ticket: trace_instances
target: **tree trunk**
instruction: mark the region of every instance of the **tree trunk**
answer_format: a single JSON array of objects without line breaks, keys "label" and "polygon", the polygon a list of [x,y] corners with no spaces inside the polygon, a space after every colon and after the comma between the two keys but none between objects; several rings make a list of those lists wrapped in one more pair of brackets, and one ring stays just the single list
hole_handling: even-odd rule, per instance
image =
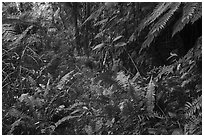
[{"label": "tree trunk", "polygon": [[[90,25],[90,21],[88,21],[85,26],[85,42],[84,49],[85,53],[89,58],[89,35]],[[86,4],[86,20],[90,15],[90,4],[88,1]]]},{"label": "tree trunk", "polygon": [[80,53],[80,39],[79,34],[78,21],[77,22],[78,16],[77,18],[78,14],[78,10],[77,9],[78,7],[76,2],[73,2],[72,11],[73,19],[75,30],[75,40],[77,52]]}]

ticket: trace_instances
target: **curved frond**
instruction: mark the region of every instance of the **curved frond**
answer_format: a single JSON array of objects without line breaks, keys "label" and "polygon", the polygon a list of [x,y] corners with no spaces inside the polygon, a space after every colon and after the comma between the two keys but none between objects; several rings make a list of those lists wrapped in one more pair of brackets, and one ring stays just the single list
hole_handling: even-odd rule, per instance
[{"label": "curved frond", "polygon": [[189,2],[185,4],[183,10],[183,14],[181,18],[175,23],[172,35],[173,36],[178,32],[182,30],[186,24],[188,24],[190,22],[194,23],[192,22],[194,22],[202,16],[202,5],[197,2]]},{"label": "curved frond", "polygon": [[174,4],[173,2],[170,6],[170,11],[169,9],[168,13],[165,14],[154,26],[151,30],[151,31],[149,32],[153,34],[155,31],[159,31],[164,28],[167,23],[172,16],[179,7],[181,3],[177,2],[179,3],[176,2]]},{"label": "curved frond", "polygon": [[147,39],[146,39],[141,48],[141,50],[147,47],[149,47],[149,46],[154,39],[156,37],[157,37],[161,30],[164,29],[167,23],[177,10],[179,7],[181,3],[177,2],[173,2],[175,3],[170,3],[172,4],[168,5],[169,9],[166,14],[165,14],[157,21],[149,32],[148,35]]},{"label": "curved frond", "polygon": [[196,110],[200,110],[202,106],[202,96],[200,96],[192,102],[192,104],[187,102],[186,106],[185,107],[187,117],[191,117],[196,111]]},{"label": "curved frond", "polygon": [[68,116],[64,117],[57,122],[56,121],[55,126],[56,128],[64,122],[67,121],[71,120],[75,118],[78,118],[82,115],[78,116]]},{"label": "curved frond", "polygon": [[202,17],[202,3],[199,2],[196,8],[193,16],[192,17],[191,22],[192,24],[200,18]]},{"label": "curved frond", "polygon": [[140,25],[139,28],[139,32],[145,28],[147,26],[152,23],[157,19],[165,12],[166,12],[171,4],[171,2],[166,2],[168,3],[164,2],[161,2],[163,3],[159,3],[154,10],[151,15],[144,19]]}]

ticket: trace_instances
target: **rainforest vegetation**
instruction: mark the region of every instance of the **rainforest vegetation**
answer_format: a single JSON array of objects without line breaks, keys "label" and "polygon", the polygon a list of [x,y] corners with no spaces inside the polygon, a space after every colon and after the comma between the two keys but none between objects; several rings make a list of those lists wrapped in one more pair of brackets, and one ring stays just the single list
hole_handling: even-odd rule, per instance
[{"label": "rainforest vegetation", "polygon": [[2,134],[15,135],[173,135],[197,135],[202,134],[202,18],[202,3],[196,2],[51,2],[2,2]]}]

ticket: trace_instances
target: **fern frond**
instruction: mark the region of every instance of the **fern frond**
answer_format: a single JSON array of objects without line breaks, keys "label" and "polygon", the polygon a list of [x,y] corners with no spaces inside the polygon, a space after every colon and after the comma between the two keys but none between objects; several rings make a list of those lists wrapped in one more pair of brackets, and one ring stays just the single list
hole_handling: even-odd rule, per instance
[{"label": "fern frond", "polygon": [[55,124],[55,128],[56,128],[64,122],[67,121],[72,120],[72,119],[81,117],[82,115],[78,116],[68,116],[64,117],[57,122]]},{"label": "fern frond", "polygon": [[181,3],[177,2],[173,2],[175,3],[171,3],[168,5],[168,9],[166,9],[167,13],[163,13],[165,14],[160,18],[162,19],[159,19],[149,32],[148,35],[148,36],[144,43],[143,43],[140,51],[145,48],[148,48],[150,44],[151,44],[155,37],[157,37],[161,30],[164,29],[167,23],[177,10],[179,7]]},{"label": "fern frond", "polygon": [[15,30],[15,27],[13,25],[7,24],[3,24],[2,27],[2,40],[7,42],[11,41],[12,43],[17,37]]},{"label": "fern frond", "polygon": [[186,116],[189,117],[193,116],[194,114],[197,110],[201,110],[202,106],[202,96],[200,96],[192,102],[192,104],[188,102],[187,102],[185,106]]},{"label": "fern frond", "polygon": [[157,19],[165,12],[166,12],[171,4],[171,2],[166,2],[168,3],[164,2],[161,2],[163,3],[159,3],[154,10],[151,15],[144,19],[142,22],[139,26],[139,32],[140,32],[146,27],[156,20]]},{"label": "fern frond", "polygon": [[162,76],[163,75],[173,74],[174,73],[173,68],[174,70],[174,66],[172,65],[168,65],[170,66],[164,66],[160,69],[158,74],[156,78],[156,79],[160,79]]},{"label": "fern frond", "polygon": [[175,12],[179,7],[181,3],[177,2],[172,3],[169,7],[170,8],[168,12],[168,13],[165,14],[154,26],[150,32],[151,33],[153,34],[155,31],[159,31],[163,29],[169,20]]},{"label": "fern frond", "polygon": [[20,119],[18,119],[18,120],[14,122],[11,126],[11,128],[9,132],[8,131],[8,135],[12,135],[15,130],[15,128],[19,126],[20,125],[25,124],[23,123],[25,122]]},{"label": "fern frond", "polygon": [[195,11],[195,10],[197,7],[199,3],[196,2],[190,3],[191,2],[187,3],[186,4],[184,7],[183,11],[182,22],[186,21],[184,20],[189,20],[193,15]]},{"label": "fern frond", "polygon": [[146,96],[147,100],[146,104],[147,108],[147,111],[151,114],[153,114],[154,105],[155,99],[155,85],[152,79],[152,76],[151,78],[147,88],[147,95]]},{"label": "fern frond", "polygon": [[123,73],[125,72],[120,72],[116,73],[118,74],[116,78],[116,80],[120,86],[121,85],[125,90],[129,85],[129,76],[127,76]]},{"label": "fern frond", "polygon": [[188,122],[187,120],[186,123],[184,127],[185,134],[188,135],[193,135],[197,134],[195,135],[202,134],[202,114],[198,116],[196,117],[197,116],[192,116],[189,120],[188,118]]},{"label": "fern frond", "polygon": [[192,17],[191,22],[192,24],[196,21],[202,17],[202,3],[199,2],[196,8],[193,16]]},{"label": "fern frond", "polygon": [[68,81],[72,78],[74,74],[74,70],[70,72],[63,76],[60,80],[57,85],[57,88],[61,90],[62,88],[63,90],[63,88],[67,81]]},{"label": "fern frond", "polygon": [[187,4],[186,2],[183,8],[183,14],[181,18],[175,23],[172,35],[173,36],[178,32],[182,30],[186,24],[188,24],[191,20],[192,24],[194,22],[202,16],[202,7],[200,7],[198,2],[188,2]]}]

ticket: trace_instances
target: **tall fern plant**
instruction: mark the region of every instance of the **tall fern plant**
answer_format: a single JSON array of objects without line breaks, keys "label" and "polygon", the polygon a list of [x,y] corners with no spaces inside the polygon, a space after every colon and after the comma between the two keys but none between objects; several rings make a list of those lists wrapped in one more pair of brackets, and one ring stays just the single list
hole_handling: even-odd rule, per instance
[{"label": "tall fern plant", "polygon": [[[144,19],[139,26],[137,31],[139,33],[147,27],[150,27],[150,30],[146,38],[141,47],[140,51],[141,51],[146,48],[150,47],[151,43],[155,40],[155,38],[159,36],[160,32],[166,28],[173,22],[173,27],[172,36],[173,36],[184,28],[185,26],[186,25],[190,23],[192,24],[196,21],[202,17],[202,4],[198,2],[187,2],[183,3],[179,2],[163,2],[158,4],[151,14]],[[179,18],[173,19],[178,16],[176,15],[179,15]]]}]

